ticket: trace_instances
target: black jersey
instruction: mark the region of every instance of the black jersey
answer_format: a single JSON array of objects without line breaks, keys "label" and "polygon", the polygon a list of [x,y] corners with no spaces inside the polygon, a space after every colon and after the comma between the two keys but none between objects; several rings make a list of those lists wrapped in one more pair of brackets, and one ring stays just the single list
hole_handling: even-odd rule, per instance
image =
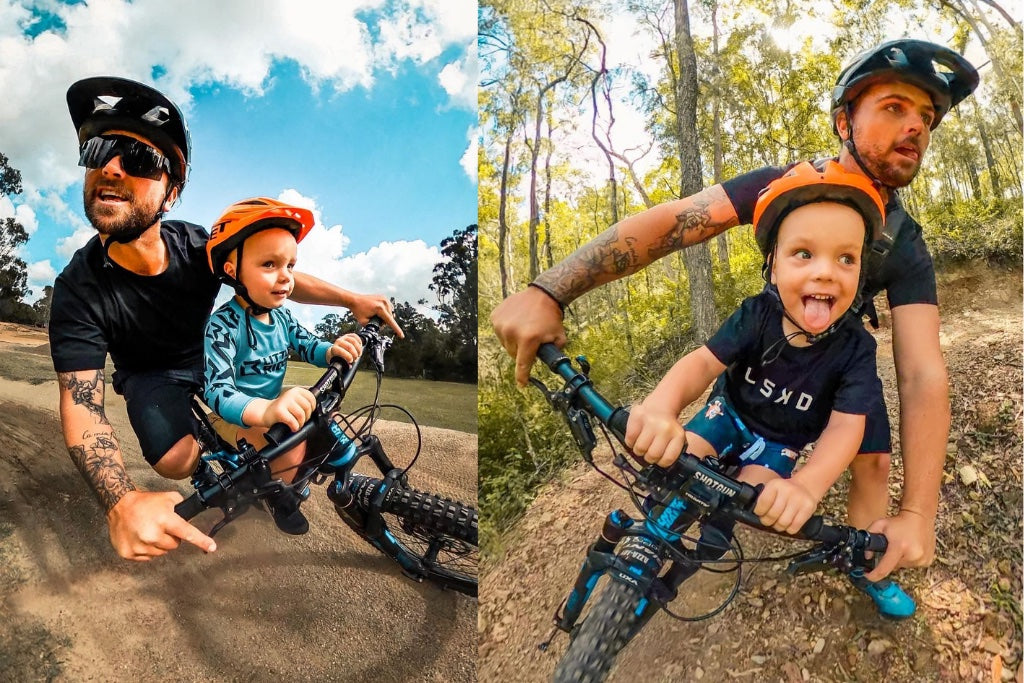
[{"label": "black jersey", "polygon": [[168,250],[168,266],[164,272],[149,277],[135,274],[104,258],[104,249],[97,235],[76,253],[55,281],[49,327],[51,353],[55,371],[66,372],[103,368],[108,351],[118,372],[129,374],[143,371],[202,368],[205,324],[220,286],[208,266],[205,248],[208,236],[204,228],[194,224],[174,220],[161,223],[161,235]]},{"label": "black jersey", "polygon": [[[866,415],[882,391],[875,364],[876,342],[859,322],[848,317],[829,336],[807,347],[796,347],[783,340],[782,307],[775,294],[766,289],[756,296],[747,298],[705,345],[728,368],[716,385],[716,391],[723,391],[752,432],[797,450],[816,440],[826,425],[832,411]],[[778,357],[766,363],[762,356],[772,357],[779,348]]]},{"label": "black jersey", "polygon": [[[889,254],[877,272],[869,273],[864,286],[864,300],[868,301],[881,291],[886,290],[890,307],[916,303],[937,304],[936,281],[933,263],[924,241],[920,225],[907,214],[900,203],[896,192],[890,192],[886,210],[886,223],[899,224],[896,239]],[[758,193],[770,183],[780,177],[796,164],[783,167],[766,167],[737,176],[721,183],[737,214],[740,224],[751,224]]]}]

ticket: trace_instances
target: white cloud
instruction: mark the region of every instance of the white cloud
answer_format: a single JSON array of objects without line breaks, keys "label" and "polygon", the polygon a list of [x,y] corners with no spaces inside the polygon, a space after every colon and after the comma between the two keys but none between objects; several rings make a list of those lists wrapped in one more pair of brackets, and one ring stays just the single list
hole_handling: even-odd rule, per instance
[{"label": "white cloud", "polygon": [[479,127],[471,127],[467,134],[469,145],[460,160],[460,164],[473,183],[477,183],[478,175],[478,149],[480,133]]},{"label": "white cloud", "polygon": [[438,81],[451,98],[453,105],[475,110],[477,105],[478,64],[476,40],[466,46],[466,51],[462,58],[446,65],[440,72],[438,76]]},{"label": "white cloud", "polygon": [[10,198],[4,196],[0,196],[0,219],[3,219],[12,217],[24,227],[30,237],[38,229],[38,222],[36,218],[36,214],[33,208],[25,204],[14,205]]},{"label": "white cloud", "polygon": [[407,0],[390,15],[379,23],[380,36],[377,47],[378,60],[393,69],[400,60],[408,59],[418,63],[425,63],[439,56],[444,49],[450,45],[471,41],[475,43],[476,29],[476,3],[471,0]]},{"label": "white cloud", "polygon": [[[436,304],[436,296],[429,289],[433,274],[433,266],[442,259],[439,247],[427,245],[423,240],[382,242],[366,251],[349,255],[347,251],[350,241],[340,224],[325,226],[321,218],[321,212],[314,199],[305,196],[295,189],[287,189],[279,195],[278,200],[312,210],[316,222],[314,228],[300,244],[298,249],[296,269],[357,293],[366,294],[382,294],[399,302],[408,302],[414,305],[422,298],[428,301],[428,307],[419,307],[422,313],[428,313],[430,305]],[[336,308],[289,303],[289,307],[305,327],[312,329],[327,313],[338,312]]]},{"label": "white cloud", "polygon": [[[308,0],[302,3],[274,0],[253,3],[247,0],[182,0],[172,3],[155,0],[95,0],[74,5],[52,4],[46,9],[61,18],[67,28],[43,32],[31,39],[22,32],[31,15],[20,4],[0,3],[0,122],[3,151],[22,172],[26,189],[61,190],[81,179],[76,166],[74,133],[68,120],[65,99],[66,87],[80,78],[103,73],[114,73],[152,84],[154,72],[161,74],[154,83],[187,111],[191,101],[189,87],[203,84],[222,84],[255,96],[267,87],[273,62],[292,59],[313,88],[328,86],[339,92],[373,85],[375,70],[395,68],[403,59],[425,65],[453,46],[465,47],[475,35],[476,5],[469,0],[412,0],[342,3],[331,0]],[[467,86],[449,93],[463,107]],[[466,72],[475,58],[467,56],[454,67]],[[365,16],[377,16],[377,27],[367,26]],[[372,28],[379,30],[378,42],[373,45]],[[356,14],[376,9],[380,15]],[[445,79],[456,77],[450,69]]]},{"label": "white cloud", "polygon": [[34,300],[42,297],[44,287],[53,285],[57,274],[55,270],[48,259],[47,260],[39,261],[28,264],[27,269],[28,286],[33,290]]},{"label": "white cloud", "polygon": [[57,240],[55,252],[66,261],[70,261],[71,258],[76,251],[87,243],[88,241],[96,232],[93,228],[86,226],[82,226],[75,229],[71,235]]}]

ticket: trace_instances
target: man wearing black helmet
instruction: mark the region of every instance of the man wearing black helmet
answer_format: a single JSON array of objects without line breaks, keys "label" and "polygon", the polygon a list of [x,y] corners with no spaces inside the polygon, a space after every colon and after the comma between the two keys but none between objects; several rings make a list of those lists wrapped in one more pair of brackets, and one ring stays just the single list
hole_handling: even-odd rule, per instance
[{"label": "man wearing black helmet", "polygon": [[[126,472],[119,442],[104,412],[104,365],[108,352],[116,369],[111,380],[115,391],[125,397],[128,416],[145,458],[160,475],[181,480],[194,472],[199,462],[195,423],[188,398],[202,387],[203,332],[220,284],[209,269],[205,248],[208,233],[196,224],[161,219],[179,197],[186,182],[190,156],[190,136],[180,109],[160,92],[141,83],[114,77],[96,77],[78,81],[69,88],[66,101],[80,142],[80,165],[86,168],[83,189],[84,209],[98,235],[77,251],[55,282],[49,332],[52,358],[59,382],[62,429],[71,457],[97,495],[107,515],[112,546],[124,558],[144,561],[168,552],[184,540],[211,552],[215,542],[173,512],[173,506],[183,498],[176,492],[138,491]],[[400,334],[385,296],[354,294],[305,274],[295,273],[295,301],[348,307],[361,322],[378,314]]]},{"label": "man wearing black helmet", "polygon": [[[830,100],[833,129],[843,144],[837,159],[846,170],[864,174],[877,184],[887,203],[885,236],[873,244],[864,289],[866,301],[885,288],[892,312],[893,345],[900,399],[900,428],[905,484],[897,515],[888,518],[889,427],[883,402],[869,415],[864,442],[853,465],[848,510],[851,524],[887,534],[890,547],[873,572],[850,579],[872,597],[882,614],[899,618],[913,612],[913,602],[886,576],[896,568],[926,566],[934,559],[934,525],[949,425],[948,381],[939,343],[939,324],[934,269],[918,224],[902,209],[896,190],[909,184],[916,174],[935,128],[950,109],[972,93],[979,81],[976,70],[958,54],[946,48],[922,41],[905,39],[887,42],[857,56],[840,74]],[[706,240],[733,226],[750,223],[758,192],[789,169],[771,166],[744,174],[686,198],[668,202],[623,220],[538,277],[529,287],[503,301],[492,313],[492,323],[502,345],[516,360],[516,380],[525,385],[538,345],[550,341],[562,346],[567,341],[562,323],[563,307],[593,288],[632,273],[675,250]]]}]

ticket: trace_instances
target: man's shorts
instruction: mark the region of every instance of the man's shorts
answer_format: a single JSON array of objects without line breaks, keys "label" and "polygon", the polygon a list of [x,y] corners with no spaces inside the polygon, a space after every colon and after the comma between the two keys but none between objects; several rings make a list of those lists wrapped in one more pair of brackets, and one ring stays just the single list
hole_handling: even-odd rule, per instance
[{"label": "man's shorts", "polygon": [[114,373],[112,381],[115,392],[124,396],[130,423],[138,439],[145,459],[153,466],[179,441],[186,436],[196,437],[198,433],[198,423],[191,409],[191,396],[201,392],[203,379],[202,368],[133,373],[126,375],[119,371]]},{"label": "man's shorts", "polygon": [[892,452],[890,424],[884,397],[880,391],[866,417],[865,432],[858,454],[869,454],[888,453]]}]

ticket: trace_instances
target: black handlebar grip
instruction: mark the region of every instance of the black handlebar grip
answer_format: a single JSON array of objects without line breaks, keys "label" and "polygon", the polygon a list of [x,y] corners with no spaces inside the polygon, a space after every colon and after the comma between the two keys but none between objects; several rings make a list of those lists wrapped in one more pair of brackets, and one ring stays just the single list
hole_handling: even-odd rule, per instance
[{"label": "black handlebar grip", "polygon": [[188,520],[194,517],[204,510],[205,507],[199,497],[198,493],[194,493],[190,497],[175,505],[174,512],[185,520]]},{"label": "black handlebar grip", "polygon": [[558,347],[551,343],[544,343],[538,349],[537,356],[540,360],[550,367],[555,363],[566,357]]},{"label": "black handlebar grip", "polygon": [[887,548],[887,538],[882,534],[871,534],[869,540],[866,550],[873,552],[884,553]]},{"label": "black handlebar grip", "polygon": [[285,423],[276,423],[265,433],[265,438],[268,443],[273,445],[277,445],[293,432]]},{"label": "black handlebar grip", "polygon": [[613,434],[620,440],[624,440],[630,411],[626,408],[617,408],[610,417],[608,425]]},{"label": "black handlebar grip", "polygon": [[811,539],[827,541],[832,541],[832,539],[820,539],[819,536],[820,536],[823,524],[823,519],[820,515],[816,515],[809,518],[807,522],[803,525],[797,535],[800,536]]},{"label": "black handlebar grip", "polygon": [[377,315],[373,315],[367,322],[367,326],[371,325],[375,326],[378,330],[384,327],[385,323],[383,319]]},{"label": "black handlebar grip", "polygon": [[765,528],[758,517],[751,511],[741,508],[734,508],[730,511],[736,520],[737,520],[746,525],[756,528]]}]

